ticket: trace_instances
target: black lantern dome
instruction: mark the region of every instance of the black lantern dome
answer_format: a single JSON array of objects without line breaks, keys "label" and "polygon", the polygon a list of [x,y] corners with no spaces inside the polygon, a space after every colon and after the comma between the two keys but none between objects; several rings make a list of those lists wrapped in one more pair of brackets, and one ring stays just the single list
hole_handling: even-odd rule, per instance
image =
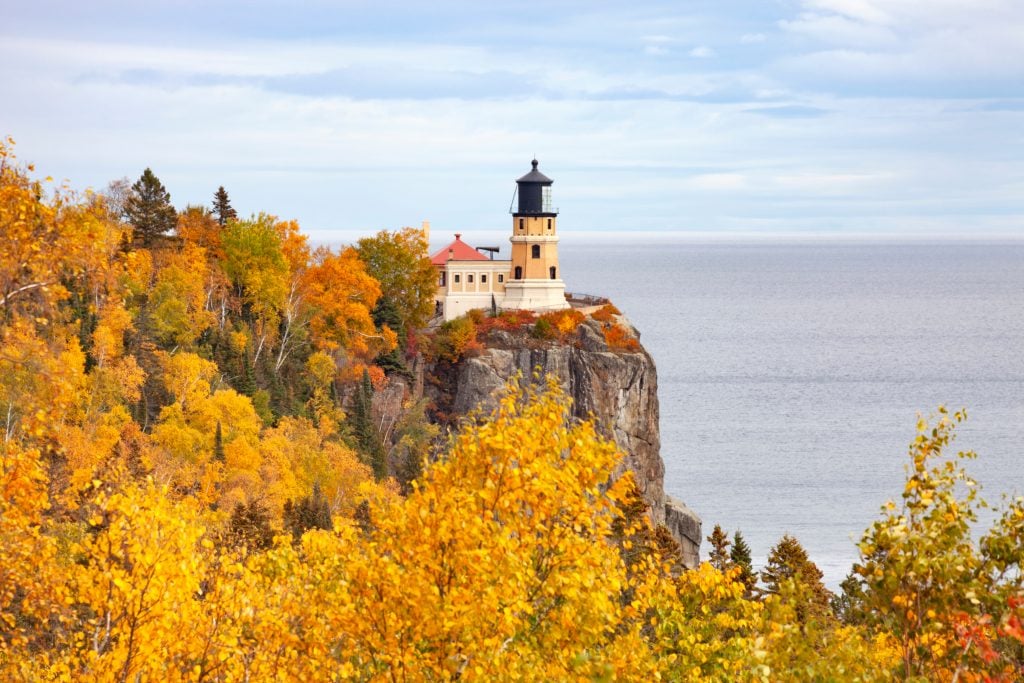
[{"label": "black lantern dome", "polygon": [[553,181],[538,170],[538,160],[532,159],[532,171],[517,179],[518,206],[515,215],[520,216],[557,216],[557,211],[552,206],[551,188]]}]

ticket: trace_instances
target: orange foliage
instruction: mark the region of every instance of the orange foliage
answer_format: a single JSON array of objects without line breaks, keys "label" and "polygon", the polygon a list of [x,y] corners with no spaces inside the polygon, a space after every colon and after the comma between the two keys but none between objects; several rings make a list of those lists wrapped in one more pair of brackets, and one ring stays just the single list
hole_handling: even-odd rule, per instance
[{"label": "orange foliage", "polygon": [[621,312],[613,305],[609,303],[591,314],[591,317],[596,320],[603,323],[611,323],[613,320],[613,316],[621,315]]},{"label": "orange foliage", "polygon": [[610,349],[628,352],[637,352],[641,349],[638,340],[634,337],[622,326],[618,324],[606,325],[603,330],[605,340]]}]

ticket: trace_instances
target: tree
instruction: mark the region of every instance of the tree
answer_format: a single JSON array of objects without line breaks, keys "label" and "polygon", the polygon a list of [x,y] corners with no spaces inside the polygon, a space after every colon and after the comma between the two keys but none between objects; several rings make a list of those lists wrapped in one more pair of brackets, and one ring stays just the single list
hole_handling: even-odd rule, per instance
[{"label": "tree", "polygon": [[1024,665],[1024,654],[1009,625],[1024,614],[1018,599],[1024,589],[1024,499],[1018,497],[1008,505],[989,530],[978,538],[971,530],[979,508],[988,506],[979,496],[979,487],[962,463],[977,456],[972,452],[945,453],[955,436],[955,428],[966,419],[965,411],[950,413],[941,407],[934,426],[923,419],[918,420],[918,433],[909,449],[910,465],[900,504],[890,501],[882,509],[881,519],[867,529],[859,545],[861,557],[844,586],[844,608],[851,617],[892,635],[898,643],[905,676],[931,680],[954,680],[965,672],[983,672],[993,680],[1018,680]]},{"label": "tree", "polygon": [[724,571],[730,567],[731,561],[730,562],[729,547],[730,543],[728,536],[718,524],[716,524],[711,535],[706,538],[711,545],[709,560],[711,565],[720,571]]},{"label": "tree", "polygon": [[373,471],[375,476],[378,480],[384,478],[387,474],[386,456],[380,436],[372,417],[372,400],[374,393],[368,370],[364,368],[362,379],[353,399],[353,409],[351,415],[351,426],[358,448]]},{"label": "tree", "polygon": [[254,500],[246,504],[238,503],[232,513],[229,523],[229,536],[232,544],[252,550],[265,550],[273,544],[273,531],[270,525],[270,514],[260,502]]},{"label": "tree", "polygon": [[237,213],[230,203],[227,191],[221,185],[215,193],[212,210],[220,226],[225,226],[229,221],[237,218]]},{"label": "tree", "polygon": [[757,581],[756,573],[753,570],[751,553],[750,548],[739,530],[737,530],[734,535],[730,555],[731,564],[739,568],[740,572],[738,579],[745,585],[748,597],[752,593]]},{"label": "tree", "polygon": [[144,246],[152,246],[156,240],[174,229],[177,221],[177,214],[170,202],[170,195],[150,168],[146,168],[141,176],[132,187],[132,193],[125,204],[125,213],[129,223],[133,224],[136,239]]},{"label": "tree", "polygon": [[357,249],[359,256],[366,265],[367,272],[380,283],[381,296],[392,303],[402,317],[401,330],[393,327],[404,343],[404,335],[422,328],[429,319],[433,311],[433,298],[436,291],[437,274],[427,255],[428,246],[423,231],[413,228],[404,228],[398,231],[380,231],[375,236],[359,239]]},{"label": "tree", "polygon": [[329,502],[322,492],[319,483],[315,483],[311,494],[294,503],[290,500],[285,503],[283,518],[285,528],[291,532],[297,542],[305,532],[310,529],[333,530],[333,524]]},{"label": "tree", "polygon": [[770,595],[783,595],[798,602],[797,609],[798,617],[802,623],[809,618],[827,614],[830,610],[831,594],[825,587],[822,581],[824,575],[814,562],[810,560],[805,550],[795,537],[785,534],[770,551],[767,563],[761,574],[765,587],[765,592]]}]

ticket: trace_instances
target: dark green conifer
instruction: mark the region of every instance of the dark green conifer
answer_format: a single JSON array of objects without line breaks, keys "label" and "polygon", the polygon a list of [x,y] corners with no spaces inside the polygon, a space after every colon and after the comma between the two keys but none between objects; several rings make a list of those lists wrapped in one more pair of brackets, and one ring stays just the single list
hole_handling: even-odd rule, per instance
[{"label": "dark green conifer", "polygon": [[222,437],[222,426],[219,420],[216,425],[215,437],[213,455],[215,461],[221,462],[225,462],[225,456]]},{"label": "dark green conifer", "polygon": [[136,241],[144,246],[151,246],[160,238],[175,228],[177,220],[177,214],[170,202],[170,195],[150,168],[146,168],[140,178],[132,187],[132,191],[125,204],[125,213],[128,221],[133,227]]},{"label": "dark green conifer", "polygon": [[751,593],[756,584],[757,577],[752,567],[752,560],[750,548],[739,530],[737,530],[734,535],[732,545],[730,552],[730,560],[732,564],[740,568],[739,580],[746,586],[747,594]]},{"label": "dark green conifer", "polygon": [[222,185],[215,193],[212,208],[212,212],[216,217],[219,225],[224,226],[229,221],[237,218],[237,213],[230,203],[228,194]]},{"label": "dark green conifer", "polygon": [[269,548],[273,542],[273,531],[270,525],[270,514],[258,501],[252,501],[246,505],[241,503],[236,505],[229,522],[229,536],[233,545],[251,550],[263,550]]},{"label": "dark green conifer", "polygon": [[371,467],[378,481],[386,476],[386,456],[381,439],[372,418],[372,400],[374,392],[368,371],[364,369],[362,381],[355,394],[353,404],[353,409],[350,417],[352,433],[356,440],[357,447],[363,457],[365,463]]},{"label": "dark green conifer", "polygon": [[333,530],[333,523],[329,504],[318,483],[315,483],[311,495],[305,496],[296,503],[289,500],[285,503],[283,519],[285,528],[289,530],[297,542],[304,532],[311,529]]}]

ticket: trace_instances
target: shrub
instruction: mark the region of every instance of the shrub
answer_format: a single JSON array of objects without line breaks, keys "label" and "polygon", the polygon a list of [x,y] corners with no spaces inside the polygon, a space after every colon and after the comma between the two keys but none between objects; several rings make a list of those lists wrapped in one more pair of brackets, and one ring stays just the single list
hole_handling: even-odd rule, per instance
[{"label": "shrub", "polygon": [[479,346],[477,342],[477,326],[470,317],[461,317],[446,322],[442,325],[434,339],[434,358],[454,363],[461,359],[466,352]]},{"label": "shrub", "polygon": [[629,333],[625,328],[618,324],[605,326],[603,331],[605,340],[610,349],[629,352],[636,352],[640,350],[639,342],[633,337]]},{"label": "shrub", "polygon": [[545,313],[540,316],[534,326],[533,334],[537,339],[558,340],[564,341],[575,332],[579,325],[585,320],[585,316],[578,311],[571,309],[562,310]]},{"label": "shrub", "polygon": [[593,313],[591,317],[596,320],[603,323],[611,323],[614,317],[612,316],[621,315],[620,310],[610,303],[604,306]]}]

